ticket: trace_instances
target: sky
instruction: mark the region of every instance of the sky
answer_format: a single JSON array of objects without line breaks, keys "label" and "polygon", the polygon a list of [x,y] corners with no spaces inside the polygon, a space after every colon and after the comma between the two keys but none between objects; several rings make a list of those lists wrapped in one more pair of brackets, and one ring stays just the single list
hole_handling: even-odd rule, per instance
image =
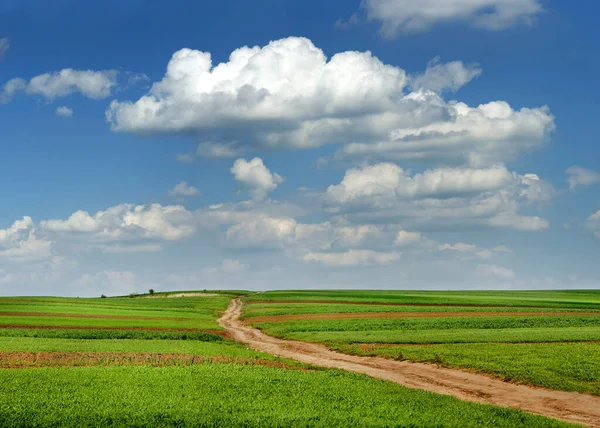
[{"label": "sky", "polygon": [[600,286],[600,150],[597,133],[597,101],[600,96],[597,15],[600,5],[593,1],[520,0],[355,0],[322,2],[310,0],[227,0],[216,2],[130,0],[78,1],[4,0],[0,8],[0,295],[94,296],[191,289],[590,289]]}]

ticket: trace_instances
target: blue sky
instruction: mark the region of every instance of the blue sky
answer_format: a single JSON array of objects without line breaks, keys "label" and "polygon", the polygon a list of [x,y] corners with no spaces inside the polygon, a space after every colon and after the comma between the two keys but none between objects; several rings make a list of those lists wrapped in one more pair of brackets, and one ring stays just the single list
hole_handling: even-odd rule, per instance
[{"label": "blue sky", "polygon": [[453,1],[361,0],[341,2],[283,1],[164,2],[136,0],[98,2],[10,0],[0,4],[0,194],[0,294],[94,295],[194,288],[424,288],[428,289],[581,288],[598,286],[600,246],[600,157],[596,129],[599,58],[595,53],[600,31],[593,21],[599,6],[592,2],[485,0]]}]

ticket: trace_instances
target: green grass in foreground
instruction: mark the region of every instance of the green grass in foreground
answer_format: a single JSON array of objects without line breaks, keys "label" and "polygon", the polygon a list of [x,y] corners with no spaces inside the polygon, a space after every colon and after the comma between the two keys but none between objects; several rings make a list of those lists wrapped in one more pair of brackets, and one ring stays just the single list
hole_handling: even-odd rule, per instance
[{"label": "green grass in foreground", "polygon": [[559,343],[555,344],[486,344],[379,347],[362,351],[358,345],[341,345],[335,348],[342,352],[365,356],[383,356],[396,359],[435,363],[448,367],[463,368],[471,368],[499,376],[507,380],[526,383],[544,387],[600,395],[600,343]]},{"label": "green grass in foreground", "polygon": [[439,426],[454,427],[477,426],[500,427],[559,427],[567,424],[518,411],[466,402],[450,397],[404,388],[398,385],[340,371],[302,372],[252,366],[207,364],[193,367],[174,367],[155,369],[144,367],[103,367],[68,369],[0,370],[0,426],[8,428],[39,426],[113,427],[152,427],[189,426],[212,427],[230,426],[265,427],[320,426],[324,427],[373,426]]}]

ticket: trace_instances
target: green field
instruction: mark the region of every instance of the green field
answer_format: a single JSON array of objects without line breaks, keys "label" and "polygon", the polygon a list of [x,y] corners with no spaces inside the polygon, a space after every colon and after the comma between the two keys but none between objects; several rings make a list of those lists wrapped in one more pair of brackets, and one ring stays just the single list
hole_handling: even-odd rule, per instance
[{"label": "green field", "polygon": [[[336,314],[402,312],[523,312],[574,311],[567,316],[445,317],[438,318],[302,320],[261,323],[257,326],[274,335],[324,343],[342,352],[428,362],[488,372],[513,381],[526,382],[554,388],[599,394],[598,345],[589,341],[600,340],[600,293],[528,293],[525,303],[511,293],[491,293],[487,301],[483,293],[326,292],[214,293],[194,297],[149,299],[142,296],[100,299],[28,298],[0,298],[0,427],[59,426],[281,426],[452,426],[525,427],[568,426],[564,423],[514,410],[466,402],[451,397],[415,390],[349,372],[312,367],[253,350],[229,339],[216,321],[232,299],[245,294],[244,317],[303,314]],[[599,310],[599,317],[577,313]],[[314,299],[339,303],[313,303]],[[440,302],[459,306],[439,306]],[[423,343],[442,343],[428,347]],[[493,343],[514,341],[520,344]]]},{"label": "green field", "polygon": [[[270,335],[288,339],[323,343],[338,351],[363,356],[381,356],[395,359],[433,363],[452,368],[470,369],[496,376],[509,381],[568,391],[578,391],[600,396],[600,291],[441,292],[359,291],[292,291],[279,291],[247,296],[244,318]],[[319,314],[320,319],[285,319],[302,314]],[[264,322],[252,318],[277,315],[280,319]],[[400,312],[408,318],[385,318]],[[505,316],[485,316],[486,312],[505,313]],[[418,313],[434,318],[410,318]],[[545,314],[542,315],[518,315],[522,312]],[[353,318],[354,314],[360,314],[361,318]]]}]

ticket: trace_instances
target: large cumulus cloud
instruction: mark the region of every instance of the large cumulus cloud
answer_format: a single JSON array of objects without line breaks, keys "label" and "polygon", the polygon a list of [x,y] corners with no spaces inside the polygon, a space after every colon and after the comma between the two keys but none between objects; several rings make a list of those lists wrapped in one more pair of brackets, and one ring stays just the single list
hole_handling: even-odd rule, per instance
[{"label": "large cumulus cloud", "polygon": [[271,42],[265,47],[243,47],[232,52],[228,61],[214,66],[210,53],[187,49],[176,52],[170,60],[165,77],[155,84],[147,95],[134,102],[113,101],[106,116],[113,130],[132,133],[193,134],[205,141],[229,147],[253,146],[306,148],[335,143],[344,145],[339,154],[349,156],[371,155],[396,159],[431,159],[455,158],[450,160],[481,165],[499,162],[540,146],[554,128],[554,118],[546,107],[514,109],[506,102],[496,101],[474,107],[459,102],[443,100],[441,93],[446,89],[456,90],[481,73],[478,68],[457,61],[449,64],[432,63],[424,73],[410,76],[401,68],[384,63],[369,52],[341,52],[329,58],[308,39],[292,37]]}]

